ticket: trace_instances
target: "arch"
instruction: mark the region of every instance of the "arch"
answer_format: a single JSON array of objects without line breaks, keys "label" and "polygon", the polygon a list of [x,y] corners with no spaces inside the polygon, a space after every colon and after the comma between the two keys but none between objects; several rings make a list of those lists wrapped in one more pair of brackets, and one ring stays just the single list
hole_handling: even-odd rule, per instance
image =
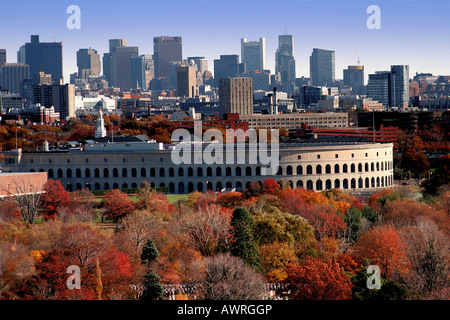
[{"label": "arch", "polygon": [[350,169],[351,173],[357,172],[356,171],[356,167],[354,163],[352,163],[351,166],[351,171]]},{"label": "arch", "polygon": [[339,179],[335,179],[334,184],[334,188],[339,189],[340,187],[340,180]]},{"label": "arch", "polygon": [[72,178],[72,169],[68,168],[66,172],[67,179],[68,178]]},{"label": "arch", "polygon": [[162,181],[159,185],[160,188],[162,188],[166,187],[165,183],[163,182]]},{"label": "arch", "polygon": [[381,171],[384,171],[384,162],[381,162]]},{"label": "arch", "polygon": [[104,186],[104,190],[109,190],[110,188],[109,183],[105,183]]},{"label": "arch", "polygon": [[343,165],[343,171],[342,169],[343,173],[348,173],[348,165],[346,164]]},{"label": "arch", "polygon": [[77,168],[76,171],[76,176],[77,178],[81,178],[81,169]]},{"label": "arch", "polygon": [[122,189],[128,189],[128,184],[127,183],[123,183],[122,185]]},{"label": "arch", "polygon": [[91,186],[89,182],[85,183],[85,189],[91,190]]},{"label": "arch", "polygon": [[94,188],[94,190],[100,190],[100,188],[101,188],[99,183],[95,183]]},{"label": "arch", "polygon": [[238,176],[242,176],[242,171],[241,167],[237,166],[235,169],[235,175]]},{"label": "arch", "polygon": [[331,165],[327,164],[325,167],[325,173],[327,174],[331,174]]},{"label": "arch", "polygon": [[156,169],[154,168],[150,168],[150,177],[156,177]]},{"label": "arch", "polygon": [[302,175],[303,173],[303,167],[300,165],[298,165],[296,169],[297,173],[297,175]]},{"label": "arch", "polygon": [[141,168],[141,177],[146,177],[146,169],[145,168]]},{"label": "arch", "polygon": [[340,168],[339,164],[335,164],[334,168],[334,172],[335,174],[339,174],[340,172]]},{"label": "arch", "polygon": [[170,167],[169,170],[169,177],[174,177],[175,173],[175,171],[173,167]]},{"label": "arch", "polygon": [[199,192],[203,192],[203,183],[202,182],[198,182],[197,185],[197,191]]},{"label": "arch", "polygon": [[103,176],[104,178],[108,178],[109,176],[109,169],[105,168],[104,168],[103,172]]},{"label": "arch", "polygon": [[374,172],[375,170],[375,166],[373,162],[371,164],[371,171]]},{"label": "arch", "polygon": [[77,183],[76,186],[76,190],[81,190],[82,188],[81,183]]},{"label": "arch", "polygon": [[366,178],[365,179],[365,188],[370,188],[370,181],[368,177]]},{"label": "arch", "polygon": [[384,181],[384,177],[381,177],[381,187],[382,187],[386,186],[384,184],[385,179]]},{"label": "arch", "polygon": [[323,184],[322,179],[321,181],[320,179],[316,181],[316,190],[320,191],[323,190]]},{"label": "arch", "polygon": [[207,167],[206,172],[206,176],[208,177],[212,177],[213,175],[213,171],[211,167]]},{"label": "arch", "polygon": [[48,178],[52,179],[54,176],[54,174],[53,169],[49,169],[48,172]]},{"label": "arch", "polygon": [[160,168],[159,171],[159,175],[160,177],[164,177],[165,175],[165,169],[164,168]]},{"label": "arch", "polygon": [[198,167],[197,170],[197,177],[202,177],[203,175],[203,169],[200,167]]},{"label": "arch", "polygon": [[220,191],[224,188],[223,187],[221,182],[217,182],[216,187],[216,191]]},{"label": "arch", "polygon": [[119,189],[119,187],[118,183],[114,183],[113,185],[113,189]]},{"label": "arch", "polygon": [[317,165],[316,168],[316,174],[322,174],[322,166],[321,165]]},{"label": "arch", "polygon": [[179,182],[178,185],[178,193],[180,194],[184,194],[185,192],[184,188],[184,184],[183,182]]},{"label": "arch", "polygon": [[277,171],[276,175],[281,176],[283,175],[283,168],[280,166],[279,165]]},{"label": "arch", "polygon": [[245,170],[246,177],[247,176],[252,176],[252,168],[249,166],[247,166]]},{"label": "arch", "polygon": [[172,182],[170,182],[169,185],[169,192],[173,194],[174,192],[175,194],[175,184]]},{"label": "arch", "polygon": [[99,178],[100,176],[100,169],[99,168],[95,168],[94,171],[94,176],[95,178]]},{"label": "arch", "polygon": [[369,164],[367,163],[365,163],[365,172],[369,172]]},{"label": "arch", "polygon": [[306,186],[307,186],[307,190],[311,190],[312,192],[313,188],[313,182],[312,180],[308,180]]},{"label": "arch", "polygon": [[88,168],[86,169],[85,170],[85,176],[86,178],[90,178],[90,169]]},{"label": "arch", "polygon": [[58,179],[59,178],[63,178],[63,170],[62,169],[58,169],[57,172]]},{"label": "arch", "polygon": [[30,169],[30,172],[35,172],[35,169]]},{"label": "arch", "polygon": [[133,177],[137,177],[137,169],[136,168],[132,168],[131,171],[131,176]]},{"label": "arch", "polygon": [[332,189],[332,181],[329,179],[327,179],[325,185],[325,189],[328,190]]},{"label": "arch", "polygon": [[358,172],[361,172],[359,173],[363,172],[363,167],[361,163],[359,163],[358,166]]},{"label": "arch", "polygon": [[307,173],[308,175],[312,174],[312,167],[313,166],[309,165],[307,167]]},{"label": "arch", "polygon": [[235,187],[236,185],[236,191],[242,191],[242,183],[239,181],[237,181]]},{"label": "arch", "polygon": [[378,176],[376,179],[376,187],[379,188],[380,186],[380,179]]},{"label": "arch", "polygon": [[226,182],[226,189],[230,190],[234,187],[232,187],[232,183],[230,182]]},{"label": "arch", "polygon": [[66,186],[67,191],[72,192],[73,191],[73,187],[71,183],[67,183],[67,188]]},{"label": "arch", "polygon": [[184,170],[181,166],[179,169],[178,167],[178,177],[183,177],[184,175]]},{"label": "arch", "polygon": [[221,167],[217,167],[216,170],[216,175],[217,177],[221,177],[222,175],[222,168]]},{"label": "arch", "polygon": [[193,176],[193,172],[194,172],[192,167],[189,167],[187,171],[188,171],[187,174],[190,178],[191,177]]},{"label": "arch", "polygon": [[255,169],[255,175],[257,176],[261,176],[261,167],[259,166],[258,165]]},{"label": "arch", "polygon": [[213,185],[211,181],[208,181],[207,185],[206,183],[206,190],[209,191],[214,191],[213,189]]},{"label": "arch", "polygon": [[188,193],[190,193],[194,192],[194,183],[190,182],[188,184]]},{"label": "arch", "polygon": [[364,188],[363,184],[363,180],[364,179],[360,178],[358,180],[358,188],[360,188],[360,189]]},{"label": "arch", "polygon": [[303,181],[302,180],[298,180],[296,184],[297,188],[303,188]]},{"label": "arch", "polygon": [[351,189],[356,189],[356,180],[357,179],[353,178],[351,180]]},{"label": "arch", "polygon": [[292,165],[291,167],[290,165],[286,167],[286,175],[293,175],[293,170]]},{"label": "arch", "polygon": [[376,164],[376,171],[380,171],[380,164],[378,161]]},{"label": "arch", "polygon": [[371,179],[371,188],[375,188],[375,179],[373,176]]},{"label": "arch", "polygon": [[348,179],[344,179],[343,182],[343,189],[345,190],[349,189]]},{"label": "arch", "polygon": [[131,184],[131,188],[137,188],[138,187],[136,182],[134,182]]},{"label": "arch", "polygon": [[122,177],[127,177],[128,174],[128,170],[125,168],[123,168],[122,171]]},{"label": "arch", "polygon": [[230,167],[226,167],[226,176],[232,176],[232,169]]}]

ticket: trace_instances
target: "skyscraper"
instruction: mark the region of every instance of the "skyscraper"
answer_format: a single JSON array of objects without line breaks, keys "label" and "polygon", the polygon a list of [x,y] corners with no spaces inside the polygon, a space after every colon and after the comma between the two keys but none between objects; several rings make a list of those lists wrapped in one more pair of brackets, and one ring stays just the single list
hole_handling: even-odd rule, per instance
[{"label": "skyscraper", "polygon": [[0,76],[1,74],[0,82],[0,86],[5,89],[13,93],[21,93],[22,80],[30,78],[30,69],[27,64],[17,63],[6,63],[0,67]]},{"label": "skyscraper", "polygon": [[229,113],[237,113],[240,115],[253,115],[253,79],[248,77],[236,77],[234,78],[221,78],[219,81],[219,109],[220,117],[223,118],[223,115]]},{"label": "skyscraper", "polygon": [[126,39],[110,39],[109,42],[109,53],[105,53],[103,57],[103,74],[106,78],[111,85],[112,81],[112,53],[115,52],[117,47],[121,47],[126,46]]},{"label": "skyscraper", "polygon": [[153,41],[154,45],[155,76],[156,78],[165,77],[170,77],[170,63],[177,61],[182,61],[182,37],[170,37],[162,36],[160,37],[154,37]]},{"label": "skyscraper", "polygon": [[374,74],[369,74],[369,79],[367,87],[367,96],[372,99],[378,101],[383,104],[386,108],[391,106],[391,73],[388,71],[378,71]]},{"label": "skyscraper", "polygon": [[49,107],[53,106],[55,108],[55,112],[60,112],[60,119],[65,119],[75,117],[75,86],[72,84],[58,85],[54,84],[52,85],[38,85],[34,86],[34,97],[33,99],[34,103],[40,103],[42,106]]},{"label": "skyscraper", "polygon": [[196,96],[196,85],[197,81],[196,74],[196,66],[179,66],[176,70],[177,75],[176,76],[176,80],[177,96],[182,97],[187,97],[191,98]]},{"label": "skyscraper", "polygon": [[111,86],[118,88],[122,90],[128,90],[132,87],[131,78],[131,58],[139,55],[138,47],[134,46],[133,47],[125,46],[120,46],[115,48],[111,55]]},{"label": "skyscraper", "polygon": [[231,77],[237,77],[241,73],[245,72],[244,68],[244,64],[239,63],[239,55],[220,55],[220,59],[214,59],[214,76],[216,84],[218,85],[220,79]]},{"label": "skyscraper", "polygon": [[142,55],[131,57],[131,88],[134,89],[140,88],[144,90],[147,90],[149,86],[149,82],[153,79],[154,75],[154,63],[153,56],[148,54],[144,54],[146,55]]},{"label": "skyscraper", "polygon": [[95,49],[80,49],[77,53],[77,57],[78,77],[85,80],[89,80],[89,76],[100,76],[101,70],[101,65],[100,56]]},{"label": "skyscraper", "polygon": [[348,66],[348,68],[343,70],[344,80],[344,85],[351,86],[352,88],[352,93],[360,95],[360,94],[364,94],[364,66]]},{"label": "skyscraper", "polygon": [[30,71],[30,77],[32,78],[41,71],[52,75],[52,80],[61,79],[63,82],[63,65],[62,46],[62,42],[54,42],[44,43],[39,41],[39,35],[31,35],[31,42],[25,44],[25,63],[29,65]]},{"label": "skyscraper", "polygon": [[245,38],[241,38],[241,63],[245,63],[246,72],[257,71],[261,71],[265,69],[266,57],[266,38],[260,38],[259,41],[249,41]]},{"label": "skyscraper", "polygon": [[310,77],[312,86],[332,86],[332,84],[335,80],[335,52],[333,51],[314,48],[311,56],[310,57]]},{"label": "skyscraper", "polygon": [[295,82],[296,72],[295,62],[294,55],[294,37],[291,35],[279,35],[278,40],[279,44],[275,54],[275,74],[280,73],[281,77],[281,82],[284,83]]},{"label": "skyscraper", "polygon": [[5,64],[6,64],[7,59],[6,58],[6,49],[0,49],[0,67]]},{"label": "skyscraper", "polygon": [[409,65],[392,65],[391,68],[391,107],[404,108],[408,107],[409,103]]},{"label": "skyscraper", "polygon": [[208,70],[208,60],[203,57],[189,57],[187,58],[188,62],[193,61],[196,67],[198,72],[200,72],[203,77],[204,72]]}]

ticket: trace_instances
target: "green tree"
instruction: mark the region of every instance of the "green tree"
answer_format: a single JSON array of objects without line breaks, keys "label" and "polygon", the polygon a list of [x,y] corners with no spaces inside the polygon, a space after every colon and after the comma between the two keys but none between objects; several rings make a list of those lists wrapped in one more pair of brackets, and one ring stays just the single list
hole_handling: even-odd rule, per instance
[{"label": "green tree", "polygon": [[155,261],[160,255],[152,239],[149,238],[144,246],[142,250],[141,257],[141,261],[144,265],[145,262],[149,266],[151,262]]},{"label": "green tree", "polygon": [[160,300],[163,298],[164,290],[160,282],[160,277],[155,274],[150,270],[152,269],[148,269],[147,273],[144,277],[144,288],[145,288],[142,294],[140,299],[143,300]]},{"label": "green tree", "polygon": [[259,269],[259,252],[257,244],[253,236],[254,221],[252,215],[244,208],[240,207],[235,209],[231,220],[231,231],[232,239],[230,251],[235,256],[242,258],[244,262],[255,269]]}]

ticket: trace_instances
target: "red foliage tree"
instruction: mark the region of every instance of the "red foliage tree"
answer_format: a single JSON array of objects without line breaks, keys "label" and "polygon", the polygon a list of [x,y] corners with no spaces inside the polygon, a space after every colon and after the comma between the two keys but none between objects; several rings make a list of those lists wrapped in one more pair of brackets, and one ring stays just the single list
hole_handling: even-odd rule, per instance
[{"label": "red foliage tree", "polygon": [[114,189],[108,192],[103,196],[105,211],[104,216],[117,222],[118,221],[125,216],[129,214],[135,210],[135,206],[133,201],[123,192],[118,189]]},{"label": "red foliage tree", "polygon": [[352,284],[349,278],[345,273],[343,268],[336,261],[323,261],[317,258],[309,258],[300,264],[292,264],[287,267],[287,277],[284,282],[290,291],[290,299],[297,300],[346,300],[351,299],[352,288]]},{"label": "red foliage tree", "polygon": [[44,187],[44,192],[41,197],[41,205],[44,209],[44,219],[48,220],[56,218],[57,210],[61,207],[71,208],[71,198],[68,192],[64,188],[59,180],[53,180],[49,179]]},{"label": "red foliage tree", "polygon": [[272,194],[272,195],[277,193],[279,186],[279,185],[274,179],[268,178],[264,180],[262,184],[262,189],[263,193],[268,194]]}]

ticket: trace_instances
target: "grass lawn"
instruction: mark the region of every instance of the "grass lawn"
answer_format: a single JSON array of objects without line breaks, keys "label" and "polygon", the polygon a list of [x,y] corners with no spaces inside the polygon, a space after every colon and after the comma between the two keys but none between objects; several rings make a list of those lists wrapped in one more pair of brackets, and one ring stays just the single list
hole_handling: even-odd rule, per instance
[{"label": "grass lawn", "polygon": [[168,195],[167,195],[169,203],[173,204],[180,200],[186,200],[188,197],[189,196],[185,194],[179,195],[174,195],[170,194]]}]

